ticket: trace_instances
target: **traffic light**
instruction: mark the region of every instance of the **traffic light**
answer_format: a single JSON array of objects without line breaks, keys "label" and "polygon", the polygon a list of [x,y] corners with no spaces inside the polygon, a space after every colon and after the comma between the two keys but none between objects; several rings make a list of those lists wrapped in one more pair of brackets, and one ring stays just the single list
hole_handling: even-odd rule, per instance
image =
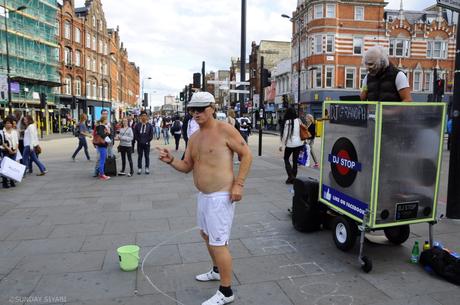
[{"label": "traffic light", "polygon": [[40,107],[41,109],[45,109],[46,107],[47,96],[46,93],[40,93],[39,98],[40,96]]},{"label": "traffic light", "polygon": [[182,101],[184,101],[184,92],[182,92],[184,91],[180,92],[179,100]]},{"label": "traffic light", "polygon": [[197,88],[197,89],[201,88],[201,74],[199,73],[194,73],[193,76],[193,88]]},{"label": "traffic light", "polygon": [[193,93],[193,89],[192,91],[193,85],[191,84],[189,84],[188,90],[188,94],[189,98],[188,96],[188,101],[190,101],[192,97]]},{"label": "traffic light", "polygon": [[142,106],[144,107],[148,107],[148,93],[144,93],[144,98],[142,102]]},{"label": "traffic light", "polygon": [[75,96],[72,96],[71,108],[72,110],[76,109],[77,100]]},{"label": "traffic light", "polygon": [[262,80],[263,88],[271,86],[271,79],[270,81],[271,76],[271,72],[267,69],[264,68],[262,72]]}]

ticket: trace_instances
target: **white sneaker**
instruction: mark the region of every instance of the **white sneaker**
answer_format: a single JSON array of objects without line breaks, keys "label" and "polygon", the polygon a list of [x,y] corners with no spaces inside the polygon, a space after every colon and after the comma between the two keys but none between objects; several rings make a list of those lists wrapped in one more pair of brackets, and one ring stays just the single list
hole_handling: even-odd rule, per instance
[{"label": "white sneaker", "polygon": [[204,305],[221,305],[230,303],[234,301],[234,295],[230,296],[231,297],[226,297],[219,291],[217,291],[215,295],[206,301],[201,304]]},{"label": "white sneaker", "polygon": [[213,269],[212,268],[209,272],[202,274],[197,275],[196,278],[197,281],[203,281],[201,282],[212,281],[218,281],[222,278],[220,278],[220,274],[213,271]]}]

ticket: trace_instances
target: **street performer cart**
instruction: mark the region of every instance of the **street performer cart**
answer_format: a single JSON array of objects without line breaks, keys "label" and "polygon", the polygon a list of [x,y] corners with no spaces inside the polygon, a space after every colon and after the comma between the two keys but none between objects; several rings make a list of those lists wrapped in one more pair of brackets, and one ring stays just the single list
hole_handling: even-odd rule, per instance
[{"label": "street performer cart", "polygon": [[325,101],[323,110],[329,117],[325,120],[321,153],[321,167],[318,200],[336,215],[332,222],[332,236],[337,247],[344,251],[351,250],[360,234],[360,245],[359,260],[364,271],[369,272],[372,268],[372,261],[363,255],[364,237],[366,232],[382,229],[390,242],[399,245],[408,239],[410,232],[409,224],[428,223],[430,244],[433,243],[432,228],[437,216],[436,212],[446,108],[444,103],[348,102]]}]

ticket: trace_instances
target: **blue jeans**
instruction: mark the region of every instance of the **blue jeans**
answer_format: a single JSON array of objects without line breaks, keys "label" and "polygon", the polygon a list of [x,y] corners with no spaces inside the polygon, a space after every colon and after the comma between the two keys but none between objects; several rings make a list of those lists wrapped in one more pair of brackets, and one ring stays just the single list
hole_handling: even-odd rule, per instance
[{"label": "blue jeans", "polygon": [[163,137],[165,145],[169,144],[169,128],[163,128]]},{"label": "blue jeans", "polygon": [[73,160],[74,159],[81,149],[84,148],[84,152],[86,156],[87,159],[90,160],[90,157],[88,151],[88,147],[87,142],[85,137],[79,137],[79,144],[77,148],[72,156]]},{"label": "blue jeans", "polygon": [[99,147],[98,145],[97,149],[99,153],[99,169],[98,167],[99,176],[103,176],[104,174],[105,161],[107,156],[107,148],[105,147]]},{"label": "blue jeans", "polygon": [[155,136],[157,140],[159,140],[161,131],[161,128],[157,126],[156,128],[155,126]]},{"label": "blue jeans", "polygon": [[46,171],[46,170],[45,166],[41,163],[36,154],[34,150],[29,146],[25,146],[24,149],[23,160],[23,164],[28,168],[30,173],[34,172],[33,171],[32,166],[32,162],[34,162],[42,173]]}]

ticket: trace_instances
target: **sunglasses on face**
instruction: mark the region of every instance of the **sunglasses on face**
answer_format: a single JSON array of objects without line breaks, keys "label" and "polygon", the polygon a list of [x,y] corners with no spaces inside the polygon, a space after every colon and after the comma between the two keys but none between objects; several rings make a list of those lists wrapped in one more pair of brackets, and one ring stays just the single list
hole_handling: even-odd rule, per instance
[{"label": "sunglasses on face", "polygon": [[204,106],[206,107],[191,107],[190,106],[189,111],[192,113],[196,112],[201,113],[205,111],[209,106]]}]

